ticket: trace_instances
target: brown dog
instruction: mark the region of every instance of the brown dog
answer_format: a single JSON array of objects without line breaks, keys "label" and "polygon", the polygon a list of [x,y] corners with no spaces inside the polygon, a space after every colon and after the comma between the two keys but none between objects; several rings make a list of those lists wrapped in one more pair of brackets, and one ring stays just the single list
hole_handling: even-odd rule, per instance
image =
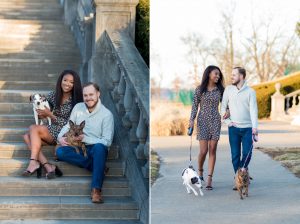
[{"label": "brown dog", "polygon": [[68,142],[70,146],[72,146],[76,149],[76,153],[80,154],[78,146],[79,147],[81,147],[83,152],[84,156],[87,157],[87,151],[85,146],[83,142],[78,140],[76,140],[76,136],[77,137],[83,134],[83,129],[85,126],[85,121],[83,121],[78,125],[74,124],[74,122],[70,120],[69,121],[70,128],[69,131],[63,136],[67,137],[66,141]]},{"label": "brown dog", "polygon": [[240,195],[240,199],[243,199],[243,195],[246,195],[244,196],[248,197],[248,193],[249,183],[250,183],[248,170],[244,168],[239,168],[236,174],[235,180],[237,189]]}]

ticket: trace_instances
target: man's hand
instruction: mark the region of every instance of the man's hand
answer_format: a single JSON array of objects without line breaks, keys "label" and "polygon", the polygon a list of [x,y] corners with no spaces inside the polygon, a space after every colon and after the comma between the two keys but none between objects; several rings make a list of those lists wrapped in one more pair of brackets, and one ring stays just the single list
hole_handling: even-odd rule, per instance
[{"label": "man's hand", "polygon": [[66,141],[66,137],[62,137],[58,139],[59,144],[62,146],[67,146],[70,144]]},{"label": "man's hand", "polygon": [[73,138],[77,141],[82,141],[84,137],[83,133],[82,135],[78,135],[80,136]]},{"label": "man's hand", "polygon": [[236,123],[235,122],[231,122],[231,124],[230,122],[228,126],[230,127],[234,126],[232,127],[237,127]]},{"label": "man's hand", "polygon": [[252,128],[252,134],[254,135],[258,135],[258,131],[257,128]]}]

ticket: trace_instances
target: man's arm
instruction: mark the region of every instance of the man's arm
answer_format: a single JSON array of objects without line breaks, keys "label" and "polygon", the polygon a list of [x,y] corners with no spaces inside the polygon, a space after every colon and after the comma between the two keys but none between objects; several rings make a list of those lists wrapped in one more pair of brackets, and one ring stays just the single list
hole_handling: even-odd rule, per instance
[{"label": "man's arm", "polygon": [[[57,140],[58,140],[63,137],[64,134],[68,132],[70,128],[69,123],[68,121],[67,123],[61,130],[58,136]],[[71,120],[76,123],[76,107],[77,109],[76,104],[72,111],[70,116],[69,120]]]},{"label": "man's arm", "polygon": [[91,137],[84,135],[83,142],[94,142],[96,137],[97,141],[96,139],[97,142],[109,147],[112,144],[114,132],[114,123],[113,116],[111,113],[105,117],[101,126],[102,132],[102,136],[92,137]]},{"label": "man's arm", "polygon": [[[228,88],[229,87],[225,88],[223,95],[221,106],[221,116],[223,119],[224,114],[225,116],[226,111],[229,106],[228,103],[229,105],[229,99]],[[228,125],[232,122],[230,118],[230,117],[226,119],[224,119],[224,122]]]},{"label": "man's arm", "polygon": [[258,125],[258,111],[257,104],[256,93],[254,90],[251,92],[250,99],[250,115],[252,126],[253,129],[257,129]]}]

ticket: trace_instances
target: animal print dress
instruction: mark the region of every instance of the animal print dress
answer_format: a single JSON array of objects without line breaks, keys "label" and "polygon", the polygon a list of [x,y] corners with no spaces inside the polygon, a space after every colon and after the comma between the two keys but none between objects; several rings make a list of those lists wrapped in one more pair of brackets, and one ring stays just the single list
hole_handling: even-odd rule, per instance
[{"label": "animal print dress", "polygon": [[[195,91],[194,96],[192,108],[190,121],[194,121],[198,111],[197,122],[197,140],[219,140],[220,136],[221,122],[221,117],[218,110],[221,97],[221,93],[217,87],[216,87],[210,91],[207,91],[200,95],[200,86],[198,86]],[[199,105],[200,106],[199,113],[198,110]]]},{"label": "animal print dress", "polygon": [[60,132],[62,128],[68,121],[71,114],[72,108],[72,97],[71,97],[60,106],[60,108],[57,108],[55,104],[55,92],[51,91],[46,98],[48,101],[51,108],[50,109],[56,118],[56,119],[54,122],[52,119],[52,123],[51,125],[47,125],[49,132],[53,138],[55,140],[51,143],[48,144],[54,144],[55,146],[57,139],[58,135]]}]

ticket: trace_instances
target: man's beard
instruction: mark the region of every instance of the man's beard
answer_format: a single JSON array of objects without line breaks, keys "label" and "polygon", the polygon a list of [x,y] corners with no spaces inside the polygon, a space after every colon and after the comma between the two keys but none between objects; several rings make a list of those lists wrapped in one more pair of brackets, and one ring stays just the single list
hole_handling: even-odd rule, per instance
[{"label": "man's beard", "polygon": [[232,82],[232,85],[236,85],[240,83],[241,80],[240,79],[234,82]]},{"label": "man's beard", "polygon": [[88,106],[88,104],[86,102],[85,104],[88,109],[92,109],[95,108],[98,102],[98,98],[93,106]]}]

